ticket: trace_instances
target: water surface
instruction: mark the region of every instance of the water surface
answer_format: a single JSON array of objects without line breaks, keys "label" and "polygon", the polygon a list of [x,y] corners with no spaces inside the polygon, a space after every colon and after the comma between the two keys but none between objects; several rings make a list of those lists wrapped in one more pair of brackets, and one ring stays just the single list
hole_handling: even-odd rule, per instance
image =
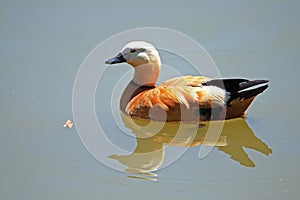
[{"label": "water surface", "polygon": [[[136,199],[193,199],[198,198],[221,199],[298,199],[300,179],[298,172],[300,167],[298,144],[300,140],[298,124],[299,100],[297,85],[300,59],[299,42],[299,5],[298,1],[248,2],[187,2],[173,1],[138,3],[134,1],[125,2],[66,1],[54,3],[50,1],[0,1],[0,46],[1,130],[1,199],[81,199],[85,198]],[[223,77],[266,78],[270,80],[270,88],[262,95],[258,97],[248,111],[248,118],[234,122],[234,131],[225,133],[211,153],[203,159],[199,159],[198,155],[203,136],[197,135],[195,141],[184,138],[170,145],[172,134],[158,135],[155,140],[137,141],[134,135],[134,128],[131,136],[125,135],[117,129],[116,125],[109,117],[105,118],[101,113],[105,113],[105,106],[110,97],[104,95],[107,91],[96,91],[96,109],[99,120],[111,130],[110,139],[128,151],[135,152],[138,142],[145,143],[148,147],[160,149],[155,158],[166,160],[170,152],[183,148],[186,141],[195,143],[182,157],[168,167],[142,174],[118,172],[103,165],[91,156],[80,141],[76,129],[63,129],[62,125],[66,119],[72,118],[72,89],[77,71],[84,58],[99,42],[120,31],[143,26],[158,26],[175,29],[189,35],[204,46],[213,57]],[[130,69],[128,65],[121,65],[107,70],[107,80],[113,85],[120,75]],[[166,55],[162,58],[168,65],[180,68],[179,64]],[[168,77],[163,69],[160,83]],[[121,165],[118,159],[122,155],[110,156]],[[99,62],[99,67],[108,67]],[[188,68],[186,73],[193,73]],[[161,150],[165,149],[163,158]],[[129,166],[123,165],[125,170]]]}]

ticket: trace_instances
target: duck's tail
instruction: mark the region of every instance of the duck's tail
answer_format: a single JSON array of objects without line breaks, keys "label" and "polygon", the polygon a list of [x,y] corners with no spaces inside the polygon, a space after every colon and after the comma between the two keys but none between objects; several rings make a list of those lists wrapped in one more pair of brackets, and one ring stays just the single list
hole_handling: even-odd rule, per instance
[{"label": "duck's tail", "polygon": [[227,119],[238,117],[242,117],[244,114],[246,110],[257,95],[261,93],[268,88],[268,80],[258,80],[236,79],[215,79],[210,81],[209,81],[205,84],[208,85],[212,85],[225,89],[228,93],[230,97],[227,102],[226,120]]},{"label": "duck's tail", "polygon": [[[242,99],[246,99],[256,96],[261,93],[266,89],[268,88],[268,85],[267,84],[263,85],[258,85],[254,84],[256,85],[250,86],[250,87],[238,92],[238,97]],[[251,89],[253,86],[258,86],[258,87]],[[264,83],[266,83],[265,81]]]},{"label": "duck's tail", "polygon": [[236,99],[245,100],[249,98],[254,97],[261,93],[267,88],[268,88],[268,84],[269,80],[257,80],[237,79],[214,79],[207,82],[206,85],[213,85],[224,89],[229,93],[230,97],[230,98],[227,103],[229,105],[232,101]]}]

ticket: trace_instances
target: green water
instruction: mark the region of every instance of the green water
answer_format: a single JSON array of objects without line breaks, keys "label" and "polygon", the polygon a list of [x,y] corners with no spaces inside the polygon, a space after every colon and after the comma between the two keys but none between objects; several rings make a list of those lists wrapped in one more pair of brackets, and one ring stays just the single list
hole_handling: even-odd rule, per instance
[{"label": "green water", "polygon": [[[299,3],[295,1],[186,1],[141,2],[137,1],[102,1],[63,1],[59,2],[43,1],[0,1],[0,58],[1,118],[0,122],[1,132],[0,146],[1,166],[0,199],[160,199],[194,199],[198,198],[219,199],[298,199],[300,178],[299,171],[300,166],[298,144],[300,140],[298,125],[299,97],[297,86],[300,58],[300,44]],[[145,26],[156,26],[174,29],[189,35],[206,48],[216,63],[223,77],[267,78],[271,81],[268,90],[257,98],[248,111],[248,116],[244,121],[234,124],[235,132],[226,132],[221,136],[225,136],[205,159],[199,159],[198,155],[203,136],[199,136],[197,145],[188,149],[183,156],[169,166],[144,176],[116,171],[102,164],[89,154],[79,139],[76,128],[69,129],[61,128],[64,121],[72,116],[72,92],[76,74],[85,57],[99,43],[114,34],[128,29]],[[122,134],[106,113],[106,105],[110,104],[110,96],[104,96],[112,90],[109,85],[105,90],[96,90],[96,108],[98,119],[111,132],[110,139],[121,147],[129,151],[134,151],[138,142],[134,137]],[[129,66],[122,65],[106,70],[106,83],[114,84],[118,77],[129,70]],[[170,152],[183,148],[180,142],[175,145],[168,145],[170,135],[164,135],[153,139],[166,149],[164,161],[168,159]],[[162,54],[162,58],[169,66],[180,67],[180,63]],[[161,82],[169,76],[163,70],[159,82]],[[144,143],[154,148],[149,140]],[[100,62],[98,67],[107,67]],[[243,150],[246,155],[241,159]]]}]

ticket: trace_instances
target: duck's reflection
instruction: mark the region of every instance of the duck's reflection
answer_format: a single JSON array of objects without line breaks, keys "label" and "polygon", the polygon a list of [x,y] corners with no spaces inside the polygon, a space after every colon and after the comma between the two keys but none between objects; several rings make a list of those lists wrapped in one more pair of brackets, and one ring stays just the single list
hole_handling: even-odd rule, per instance
[{"label": "duck's reflection", "polygon": [[[236,119],[219,122],[217,121],[198,124],[194,123],[184,123],[170,122],[166,123],[150,121],[145,119],[133,118],[122,113],[122,119],[126,127],[132,130],[136,137],[137,146],[133,152],[129,155],[111,155],[109,157],[118,161],[126,166],[125,172],[136,174],[143,174],[149,176],[155,176],[154,172],[162,165],[165,156],[164,145],[172,146],[193,147],[191,146],[203,145],[214,146],[219,150],[229,154],[232,159],[247,167],[253,167],[256,165],[247,155],[243,148],[253,149],[266,155],[268,155],[272,152],[271,148],[258,138],[254,134],[244,119]],[[221,132],[216,139],[214,134],[207,134],[209,126],[219,126],[221,122],[223,127]]]}]

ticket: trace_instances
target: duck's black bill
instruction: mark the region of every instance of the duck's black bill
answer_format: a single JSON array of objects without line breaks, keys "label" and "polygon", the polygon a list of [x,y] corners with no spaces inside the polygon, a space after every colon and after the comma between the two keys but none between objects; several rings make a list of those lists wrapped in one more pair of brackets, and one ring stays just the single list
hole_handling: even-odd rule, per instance
[{"label": "duck's black bill", "polygon": [[105,64],[113,64],[126,62],[126,60],[123,56],[122,53],[119,53],[118,55],[105,61]]}]

